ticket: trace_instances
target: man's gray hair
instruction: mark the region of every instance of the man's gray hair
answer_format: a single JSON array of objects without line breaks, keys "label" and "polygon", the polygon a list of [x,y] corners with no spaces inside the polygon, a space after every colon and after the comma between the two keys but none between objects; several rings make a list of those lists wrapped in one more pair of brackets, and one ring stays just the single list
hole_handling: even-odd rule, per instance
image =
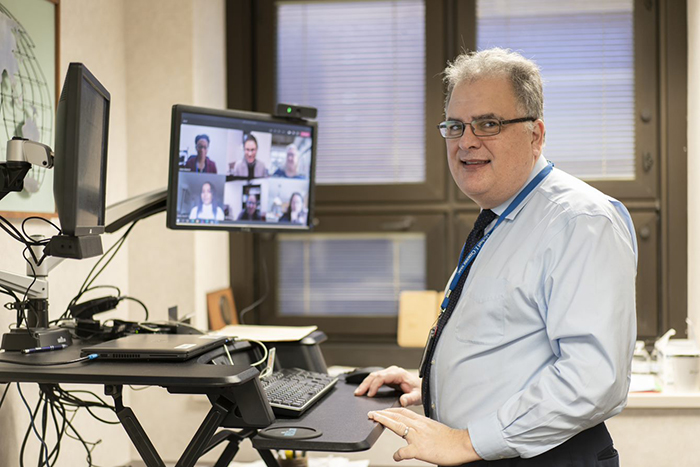
[{"label": "man's gray hair", "polygon": [[519,109],[523,113],[522,117],[532,117],[543,120],[543,92],[542,81],[539,68],[534,62],[511,50],[499,48],[493,48],[482,51],[462,54],[446,67],[444,71],[444,79],[447,85],[447,94],[445,104],[446,110],[455,86],[463,82],[471,82],[485,78],[506,78],[511,82]]}]

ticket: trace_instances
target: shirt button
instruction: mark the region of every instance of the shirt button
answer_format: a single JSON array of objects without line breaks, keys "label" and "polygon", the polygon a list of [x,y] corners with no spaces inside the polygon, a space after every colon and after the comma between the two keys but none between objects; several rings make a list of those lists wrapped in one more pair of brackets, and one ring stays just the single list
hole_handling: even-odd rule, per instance
[{"label": "shirt button", "polygon": [[435,365],[435,360],[432,360],[431,363],[431,365]]},{"label": "shirt button", "polygon": [[431,405],[432,410],[433,409],[435,409],[435,405],[433,402]]}]

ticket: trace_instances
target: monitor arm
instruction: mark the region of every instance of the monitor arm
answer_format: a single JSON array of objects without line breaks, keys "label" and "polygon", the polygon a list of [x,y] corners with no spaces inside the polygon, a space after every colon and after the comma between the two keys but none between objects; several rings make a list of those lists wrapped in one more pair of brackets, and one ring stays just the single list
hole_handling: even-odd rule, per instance
[{"label": "monitor arm", "polygon": [[167,189],[164,188],[145,193],[114,204],[107,207],[105,215],[105,232],[112,233],[118,230],[131,222],[149,217],[166,210]]},{"label": "monitor arm", "polygon": [[18,137],[15,137],[7,143],[7,154],[5,162],[0,162],[0,200],[11,192],[18,192],[22,190],[24,186],[24,178],[33,165],[45,168],[52,168],[54,163],[54,154],[49,146]]}]

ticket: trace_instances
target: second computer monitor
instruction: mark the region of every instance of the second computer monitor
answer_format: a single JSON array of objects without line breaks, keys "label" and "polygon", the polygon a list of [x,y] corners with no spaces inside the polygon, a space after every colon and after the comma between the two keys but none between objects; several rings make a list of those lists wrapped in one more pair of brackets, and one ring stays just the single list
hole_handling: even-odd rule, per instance
[{"label": "second computer monitor", "polygon": [[314,191],[314,173],[317,127],[315,122],[286,120],[259,113],[210,109],[179,105],[173,106],[172,121],[167,223],[169,228],[182,229],[307,230],[311,227]]}]

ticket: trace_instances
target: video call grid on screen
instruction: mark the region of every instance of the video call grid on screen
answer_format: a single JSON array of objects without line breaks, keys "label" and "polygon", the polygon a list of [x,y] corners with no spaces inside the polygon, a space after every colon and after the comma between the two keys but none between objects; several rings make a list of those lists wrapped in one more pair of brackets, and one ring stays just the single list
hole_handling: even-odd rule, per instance
[{"label": "video call grid on screen", "polygon": [[207,109],[175,105],[173,109],[171,144],[170,179],[168,194],[168,224],[170,228],[306,230],[310,228],[312,217],[316,127],[315,122],[292,122],[257,113]]}]

